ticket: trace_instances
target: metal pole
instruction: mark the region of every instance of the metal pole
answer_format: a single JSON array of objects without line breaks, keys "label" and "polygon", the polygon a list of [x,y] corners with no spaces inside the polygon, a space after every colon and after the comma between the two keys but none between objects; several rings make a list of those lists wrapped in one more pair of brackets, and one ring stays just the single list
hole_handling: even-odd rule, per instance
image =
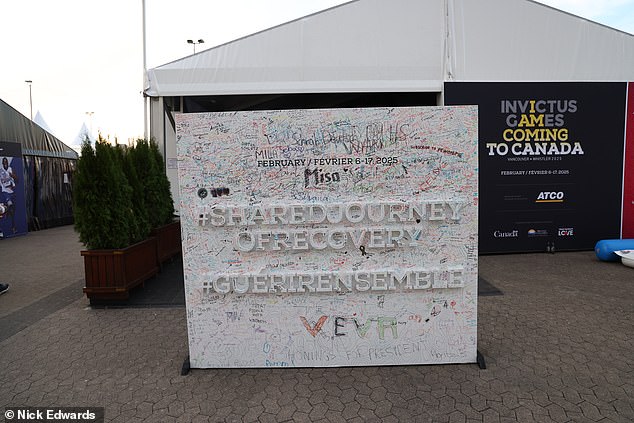
[{"label": "metal pole", "polygon": [[144,139],[148,140],[148,99],[145,93],[145,85],[147,73],[146,52],[146,15],[145,0],[142,0],[142,19],[143,23],[142,27],[143,33],[143,72],[142,93],[144,101]]},{"label": "metal pole", "polygon": [[30,117],[32,121],[33,119],[32,102],[32,86],[33,85],[29,84],[29,88],[30,104]]},{"label": "metal pole", "polygon": [[26,80],[25,82],[29,85],[29,89],[30,107],[30,117],[31,121],[33,120],[32,103],[32,80]]}]

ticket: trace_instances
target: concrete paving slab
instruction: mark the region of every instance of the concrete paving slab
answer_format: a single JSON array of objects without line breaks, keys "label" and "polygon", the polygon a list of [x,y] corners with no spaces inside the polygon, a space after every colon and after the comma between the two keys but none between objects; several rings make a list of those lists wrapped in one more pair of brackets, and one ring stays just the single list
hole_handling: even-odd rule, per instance
[{"label": "concrete paving slab", "polygon": [[3,269],[0,275],[0,283],[10,283],[10,300],[0,301],[0,318],[21,308],[29,305],[79,280],[84,278],[84,265],[80,252],[83,248],[72,226],[63,226],[39,231],[29,232],[27,235],[0,240],[0,260]]},{"label": "concrete paving slab", "polygon": [[[105,406],[106,422],[217,422],[227,421],[366,422],[634,422],[634,270],[616,263],[600,263],[591,251],[566,253],[482,256],[480,260],[480,275],[505,294],[479,297],[479,348],[486,358],[486,370],[474,364],[454,365],[295,369],[194,369],[184,377],[179,372],[188,353],[185,308],[91,308],[83,296],[27,324],[0,342],[0,408],[15,406]],[[0,298],[5,317],[36,302],[41,291],[25,302],[25,294],[14,295],[12,290]],[[58,291],[77,282],[76,273],[69,272],[64,278],[54,279]],[[69,252],[53,257],[75,260],[75,253]],[[19,247],[25,257],[32,248],[26,242]],[[61,227],[56,236],[74,236]],[[39,273],[45,275],[46,263],[38,263]],[[76,242],[58,243],[76,248]],[[25,282],[18,290],[30,288]],[[77,266],[70,262],[57,266]],[[55,243],[54,236],[44,238]]]}]

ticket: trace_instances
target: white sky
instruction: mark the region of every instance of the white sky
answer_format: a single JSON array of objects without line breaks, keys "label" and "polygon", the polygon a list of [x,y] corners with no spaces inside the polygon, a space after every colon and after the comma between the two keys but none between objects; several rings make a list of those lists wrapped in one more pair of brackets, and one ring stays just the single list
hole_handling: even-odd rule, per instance
[{"label": "white sky", "polygon": [[[112,139],[116,136],[120,142],[143,136],[143,101],[141,96],[143,71],[142,34],[142,0],[30,0],[10,1],[4,0],[0,16],[0,42],[2,58],[0,69],[0,98],[26,116],[30,116],[29,87],[25,80],[32,80],[33,117],[40,113],[53,134],[69,145],[73,144],[83,125]],[[339,0],[146,0],[147,54],[147,67],[152,68],[193,53],[193,45],[185,43],[187,39],[203,39],[205,44],[196,46],[197,52],[347,1]],[[634,0],[545,0],[541,2],[569,12],[634,34]],[[92,117],[85,112],[93,112]]]}]

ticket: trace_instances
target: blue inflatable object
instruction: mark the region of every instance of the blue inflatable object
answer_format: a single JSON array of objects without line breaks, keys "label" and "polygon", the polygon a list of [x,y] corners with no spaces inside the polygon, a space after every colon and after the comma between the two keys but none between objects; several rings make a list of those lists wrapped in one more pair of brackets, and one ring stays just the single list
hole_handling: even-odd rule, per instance
[{"label": "blue inflatable object", "polygon": [[607,240],[602,240],[597,242],[595,246],[595,251],[596,255],[600,260],[605,261],[620,261],[621,257],[613,252],[615,251],[626,250],[634,250],[634,239],[609,239]]}]

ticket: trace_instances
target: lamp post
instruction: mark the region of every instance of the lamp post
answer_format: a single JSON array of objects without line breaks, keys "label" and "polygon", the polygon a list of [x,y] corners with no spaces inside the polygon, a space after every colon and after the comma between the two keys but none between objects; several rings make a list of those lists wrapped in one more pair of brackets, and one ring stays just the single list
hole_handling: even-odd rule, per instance
[{"label": "lamp post", "polygon": [[29,85],[29,89],[30,107],[30,119],[33,120],[32,105],[32,82],[34,81],[30,80],[25,80],[25,82]]},{"label": "lamp post", "polygon": [[204,42],[204,40],[202,39],[198,39],[197,41],[191,40],[193,39],[188,39],[187,42],[188,44],[192,44],[193,45],[193,49],[194,55],[196,52],[196,45],[199,44],[203,44]]},{"label": "lamp post", "polygon": [[143,100],[144,118],[144,138],[145,140],[149,139],[148,134],[148,96],[145,94],[147,77],[147,64],[146,41],[146,13],[145,0],[142,0],[142,19],[143,61],[142,89]]}]

